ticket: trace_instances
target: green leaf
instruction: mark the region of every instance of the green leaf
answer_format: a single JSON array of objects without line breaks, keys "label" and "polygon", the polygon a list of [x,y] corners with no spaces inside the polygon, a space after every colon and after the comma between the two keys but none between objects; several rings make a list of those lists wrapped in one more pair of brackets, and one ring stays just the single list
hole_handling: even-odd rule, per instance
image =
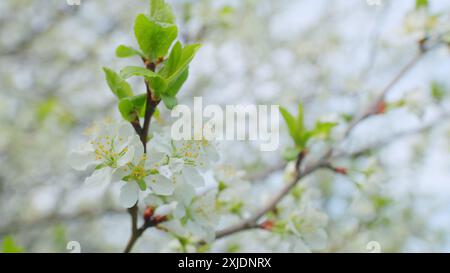
[{"label": "green leaf", "polygon": [[159,98],[164,91],[165,91],[167,87],[167,83],[165,79],[161,76],[157,74],[152,71],[142,67],[132,66],[128,66],[121,70],[120,74],[123,78],[127,79],[133,76],[139,76],[143,77],[149,82],[150,86],[154,92],[155,97]]},{"label": "green leaf", "polygon": [[147,94],[141,94],[129,98],[132,103],[135,110],[138,114],[141,118],[142,117],[145,115],[145,111],[147,99]]},{"label": "green leaf", "polygon": [[429,1],[427,0],[416,0],[416,9],[427,8],[428,8],[429,4]]},{"label": "green leaf", "polygon": [[439,103],[440,102],[444,99],[446,94],[445,87],[441,84],[437,82],[432,82],[431,87],[431,94],[434,100]]},{"label": "green leaf", "polygon": [[299,146],[304,148],[305,147],[306,147],[309,140],[314,136],[314,132],[312,131],[306,131],[301,135],[300,142]]},{"label": "green leaf", "polygon": [[297,121],[298,127],[300,131],[300,134],[303,130],[304,132],[304,117],[303,104],[301,103],[300,102],[298,108]]},{"label": "green leaf", "polygon": [[120,100],[118,105],[119,109],[120,112],[123,118],[128,121],[132,121],[136,119],[138,117],[143,117],[145,113],[145,108],[146,104],[147,94],[142,94],[131,97],[125,98]]},{"label": "green leaf", "polygon": [[317,122],[315,127],[313,131],[312,130],[312,135],[316,137],[328,138],[331,132],[331,130],[339,123],[331,122]]},{"label": "green leaf", "polygon": [[193,44],[185,46],[182,50],[181,55],[181,56],[176,69],[170,74],[169,73],[169,77],[168,81],[170,81],[178,77],[187,67],[194,57],[197,51],[200,49],[201,45],[199,44]]},{"label": "green leaf", "polygon": [[103,69],[104,71],[107,83],[113,93],[120,99],[134,95],[131,86],[115,72],[112,70],[108,68],[104,67]]},{"label": "green leaf", "polygon": [[382,196],[373,196],[372,199],[373,204],[376,209],[382,209],[392,204],[392,200],[390,198]]},{"label": "green leaf", "polygon": [[172,48],[171,52],[162,69],[158,73],[168,80],[168,85],[167,89],[163,94],[170,96],[175,96],[181,88],[184,83],[187,79],[189,74],[188,68],[190,63],[194,57],[196,53],[201,46],[200,44],[194,44],[186,46],[183,48],[180,42],[177,42]]},{"label": "green leaf", "polygon": [[155,62],[166,55],[171,45],[177,36],[178,32],[176,25],[172,24],[160,23],[154,20],[149,18],[143,14],[137,16],[135,22],[134,31],[140,48],[147,59],[152,62]]},{"label": "green leaf", "polygon": [[298,155],[301,151],[301,149],[300,148],[292,147],[288,147],[283,150],[282,155],[283,159],[285,159],[287,161],[292,161],[297,159]]},{"label": "green leaf", "polygon": [[135,120],[138,116],[137,112],[134,109],[133,103],[127,98],[123,98],[125,99],[121,99],[118,104],[119,111],[124,119],[128,121],[132,121]]},{"label": "green leaf", "polygon": [[177,69],[180,62],[183,48],[182,47],[181,42],[177,41],[172,48],[169,56],[167,60],[164,64],[164,66],[159,72],[163,77],[167,78],[174,73]]},{"label": "green leaf", "polygon": [[43,122],[46,118],[50,116],[55,109],[58,103],[58,101],[54,98],[50,98],[38,104],[36,111],[36,115],[39,122]]},{"label": "green leaf", "polygon": [[173,24],[175,21],[175,17],[173,13],[172,8],[163,0],[151,0],[150,3],[150,17],[156,21],[160,22]]},{"label": "green leaf", "polygon": [[3,239],[2,248],[2,252],[5,253],[20,253],[24,251],[22,247],[17,246],[12,236],[5,236]]},{"label": "green leaf", "polygon": [[298,145],[302,144],[300,143],[301,139],[300,134],[301,133],[297,124],[297,120],[283,107],[280,107],[280,111],[285,121],[288,128],[289,133],[292,138],[297,145]]},{"label": "green leaf", "polygon": [[174,106],[175,107],[178,103],[176,98],[171,96],[162,95],[161,98],[163,101],[166,107],[171,110],[171,108],[172,110]]},{"label": "green leaf", "polygon": [[181,88],[184,83],[187,79],[189,74],[189,69],[187,66],[186,69],[176,77],[171,80],[168,85],[167,88],[164,93],[170,96],[176,96],[176,95]]},{"label": "green leaf", "polygon": [[119,45],[116,49],[116,56],[120,58],[126,58],[136,56],[143,56],[143,54],[137,50],[131,47],[123,45]]},{"label": "green leaf", "polygon": [[147,78],[147,79],[155,77],[162,77],[150,70],[142,67],[134,66],[127,66],[120,71],[120,75],[123,79],[127,79],[134,76],[139,76]]}]

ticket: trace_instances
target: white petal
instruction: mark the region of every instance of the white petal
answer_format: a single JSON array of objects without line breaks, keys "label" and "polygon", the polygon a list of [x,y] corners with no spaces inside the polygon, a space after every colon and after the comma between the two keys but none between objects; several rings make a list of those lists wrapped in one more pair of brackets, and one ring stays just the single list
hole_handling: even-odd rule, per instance
[{"label": "white petal", "polygon": [[117,182],[122,181],[123,177],[127,176],[129,173],[129,169],[126,167],[119,167],[121,168],[114,169],[113,174],[112,172],[111,182]]},{"label": "white petal", "polygon": [[127,122],[121,122],[118,127],[117,135],[120,137],[121,137],[126,140],[127,139],[131,136],[136,135],[134,128]]},{"label": "white petal", "polygon": [[201,187],[205,185],[205,182],[203,176],[201,175],[200,174],[197,169],[191,167],[187,167],[183,169],[183,176],[186,182],[196,187]]},{"label": "white petal", "polygon": [[310,253],[311,251],[308,247],[304,242],[304,241],[299,238],[293,235],[290,241],[293,246],[293,251],[299,253]]},{"label": "white petal", "polygon": [[184,160],[177,158],[170,158],[169,162],[169,166],[172,171],[172,172],[176,173],[180,172],[183,168],[184,162]]},{"label": "white petal", "polygon": [[151,144],[150,147],[155,150],[162,153],[171,155],[170,154],[172,153],[172,148],[169,142],[160,135],[158,134],[154,134],[154,137],[150,140]]},{"label": "white petal", "polygon": [[172,181],[166,177],[161,175],[152,175],[154,176],[150,176],[150,177],[147,184],[152,190],[155,194],[161,195],[168,196],[172,194],[174,190],[174,185]]},{"label": "white petal", "polygon": [[132,161],[135,151],[133,146],[129,147],[128,147],[127,153],[126,151],[125,154],[118,159],[117,163],[119,167],[124,166],[128,163]]},{"label": "white petal", "polygon": [[135,142],[140,142],[139,138],[134,131],[134,130],[131,125],[130,125],[126,123],[119,125],[117,136],[113,139],[115,139],[114,146],[114,150],[116,153],[120,153],[125,147],[130,146]]},{"label": "white petal", "polygon": [[147,159],[145,163],[146,168],[151,169],[155,168],[155,164],[158,163],[160,163],[166,156],[165,154],[155,151],[149,151],[151,152],[147,153]]},{"label": "white petal", "polygon": [[196,195],[195,190],[191,185],[183,181],[178,181],[178,178],[177,180],[177,184],[174,193],[175,198],[181,203],[186,206],[190,204],[192,200],[195,196]]},{"label": "white petal", "polygon": [[94,171],[91,176],[90,176],[85,179],[85,183],[89,185],[99,185],[105,183],[110,183],[111,181],[113,169],[109,167],[104,167],[100,169]]},{"label": "white petal", "polygon": [[128,146],[133,147],[134,147],[135,153],[135,158],[141,159],[144,153],[144,148],[142,143],[138,135],[134,135],[130,137],[126,143]]},{"label": "white petal", "polygon": [[166,216],[173,212],[177,203],[169,203],[171,204],[167,204],[159,206],[155,211],[154,214],[158,216]]},{"label": "white petal", "polygon": [[158,206],[162,204],[162,200],[156,196],[151,194],[150,194],[144,198],[144,203],[148,206]]},{"label": "white petal", "polygon": [[322,229],[320,229],[315,232],[303,234],[303,236],[306,242],[311,249],[316,250],[321,250],[326,248],[327,244],[327,233]]},{"label": "white petal", "polygon": [[159,226],[160,226],[167,229],[167,230],[176,234],[180,236],[186,236],[186,229],[184,228],[179,220],[169,220],[171,221],[166,221],[159,224]]},{"label": "white petal", "polygon": [[185,206],[180,203],[178,203],[175,209],[173,214],[175,218],[179,219],[185,216],[186,212],[186,210]]},{"label": "white petal", "polygon": [[120,204],[125,207],[128,208],[133,207],[131,206],[135,205],[138,200],[139,193],[139,189],[138,184],[133,181],[129,181],[131,182],[127,182],[122,186],[120,194]]},{"label": "white petal", "polygon": [[212,162],[216,162],[217,161],[220,159],[220,156],[214,144],[213,143],[209,143],[204,149],[207,156]]},{"label": "white petal", "polygon": [[91,144],[84,146],[80,149],[70,152],[68,160],[69,161],[69,165],[74,169],[79,171],[83,171],[85,170],[91,165],[95,164],[96,162],[94,159],[94,153],[93,155],[94,150]]},{"label": "white petal", "polygon": [[167,178],[171,178],[173,173],[172,172],[170,169],[171,168],[167,165],[165,165],[158,168],[158,170],[161,175],[166,177]]},{"label": "white petal", "polygon": [[213,241],[215,236],[213,227],[208,227],[202,226],[195,222],[190,220],[189,219],[186,226],[191,233],[195,236],[206,241],[207,242],[211,242]]}]

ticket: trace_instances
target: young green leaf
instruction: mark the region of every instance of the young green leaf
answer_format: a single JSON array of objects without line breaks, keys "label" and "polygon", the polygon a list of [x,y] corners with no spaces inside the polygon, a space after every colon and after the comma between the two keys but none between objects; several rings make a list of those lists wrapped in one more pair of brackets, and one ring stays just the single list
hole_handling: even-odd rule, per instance
[{"label": "young green leaf", "polygon": [[300,131],[300,133],[304,131],[305,131],[304,124],[304,117],[303,104],[301,103],[300,102],[298,106],[297,123],[299,125],[297,125]]},{"label": "young green leaf", "polygon": [[172,8],[163,0],[151,0],[150,3],[150,17],[156,21],[159,22],[173,24],[175,21],[175,17],[173,13]]},{"label": "young green leaf", "polygon": [[128,66],[121,70],[120,74],[123,78],[127,79],[133,76],[139,76],[143,77],[148,81],[150,86],[154,92],[154,95],[159,98],[160,97],[162,93],[164,93],[167,87],[167,83],[165,79],[161,76],[158,74],[154,73],[154,72],[142,67],[132,66]]},{"label": "young green leaf", "polygon": [[153,19],[149,18],[143,14],[137,16],[135,21],[134,32],[140,48],[147,59],[152,62],[156,62],[160,58],[164,57],[167,53],[171,45],[176,38],[178,33],[177,26],[173,24],[159,23]]},{"label": "young green leaf", "polygon": [[313,131],[312,130],[312,135],[315,137],[328,138],[330,134],[332,129],[336,126],[337,126],[337,123],[333,122],[317,122],[315,127]]},{"label": "young green leaf", "polygon": [[128,121],[132,121],[136,119],[138,117],[143,117],[145,113],[146,102],[147,98],[147,94],[141,94],[139,95],[138,95],[126,98],[120,100],[118,105],[119,109],[120,112],[123,118]]},{"label": "young green leaf", "polygon": [[177,41],[172,48],[169,56],[167,60],[164,64],[164,66],[159,72],[163,77],[167,78],[175,72],[180,62],[183,48],[182,47],[181,42]]},{"label": "young green leaf", "polygon": [[121,99],[118,104],[119,111],[124,119],[128,121],[132,121],[136,119],[138,115],[134,108],[133,104],[128,97],[123,99]]},{"label": "young green leaf", "polygon": [[301,151],[301,149],[294,147],[288,147],[290,148],[285,148],[282,153],[282,157],[287,161],[292,161],[296,159]]},{"label": "young green leaf", "polygon": [[432,82],[431,87],[431,94],[435,102],[440,103],[444,99],[446,94],[445,87],[440,83],[436,82]]},{"label": "young green leaf", "polygon": [[2,248],[2,252],[5,253],[20,253],[24,251],[22,247],[17,246],[15,241],[14,241],[13,237],[9,236],[5,236],[3,239]]},{"label": "young green leaf", "polygon": [[297,124],[297,121],[284,107],[280,107],[280,111],[285,121],[288,128],[289,133],[292,138],[297,145],[300,145],[301,137],[301,133]]},{"label": "young green leaf", "polygon": [[113,93],[120,99],[134,95],[131,86],[115,72],[112,70],[108,68],[104,67],[103,69],[104,71],[107,83]]},{"label": "young green leaf", "polygon": [[138,76],[147,78],[160,77],[159,75],[154,72],[143,67],[133,66],[127,66],[120,71],[120,75],[123,79],[127,79],[134,76]]},{"label": "young green leaf", "polygon": [[416,9],[427,8],[429,5],[429,1],[427,0],[416,0]]},{"label": "young green leaf", "polygon": [[197,51],[200,49],[201,45],[199,44],[192,44],[186,46],[182,49],[181,56],[179,60],[178,64],[175,70],[170,74],[169,73],[169,77],[168,81],[170,81],[174,79],[180,75],[188,66],[194,57]]},{"label": "young green leaf", "polygon": [[131,47],[123,45],[119,45],[116,49],[116,56],[120,58],[126,58],[136,56],[143,56],[143,54],[137,50]]},{"label": "young green leaf", "polygon": [[129,98],[132,103],[135,110],[138,114],[140,117],[144,117],[145,113],[146,104],[147,98],[147,94],[141,94]]},{"label": "young green leaf", "polygon": [[171,110],[172,109],[178,104],[177,99],[175,97],[163,95],[162,94],[161,98],[163,101],[166,107]]},{"label": "young green leaf", "polygon": [[186,69],[175,78],[174,78],[169,82],[165,91],[163,92],[167,95],[175,97],[182,86],[187,79],[189,74],[189,69],[187,66]]}]

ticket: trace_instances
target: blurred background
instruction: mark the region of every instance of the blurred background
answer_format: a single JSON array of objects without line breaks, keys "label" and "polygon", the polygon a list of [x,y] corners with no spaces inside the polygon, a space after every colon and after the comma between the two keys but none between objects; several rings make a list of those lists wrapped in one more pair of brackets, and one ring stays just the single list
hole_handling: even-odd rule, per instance
[{"label": "blurred background", "polygon": [[[130,233],[129,215],[117,204],[117,187],[89,188],[82,183],[87,174],[74,171],[67,164],[68,151],[85,140],[82,132],[95,121],[107,116],[118,117],[114,98],[108,89],[101,68],[107,66],[117,70],[125,65],[139,65],[139,59],[116,59],[114,51],[119,44],[135,44],[132,29],[135,15],[148,11],[148,0],[111,1],[107,0],[81,0],[81,6],[70,6],[63,0],[34,1],[30,0],[1,0],[0,5],[0,240],[5,251],[15,247],[27,252],[67,252],[66,245],[71,240],[80,242],[83,252],[121,252]],[[180,102],[191,104],[193,96],[202,96],[205,104],[279,104],[294,110],[299,102],[304,102],[307,123],[312,124],[318,119],[337,121],[340,125],[326,143],[316,143],[311,152],[312,156],[339,137],[351,116],[363,110],[417,53],[419,40],[425,35],[448,33],[450,29],[450,1],[430,0],[427,8],[417,9],[415,0],[389,1],[341,0],[167,0],[173,5],[183,43],[200,42],[204,45],[191,65],[190,78],[180,93]],[[347,177],[320,171],[307,180],[320,194],[320,207],[330,216],[327,226],[328,242],[324,252],[366,252],[367,242],[377,241],[385,252],[421,251],[432,252],[450,251],[450,125],[449,121],[450,56],[448,47],[443,46],[427,54],[388,94],[386,113],[369,119],[356,128],[347,141],[340,146],[341,152],[353,154],[335,163],[349,169]],[[281,151],[261,153],[254,142],[222,143],[221,168],[242,174],[254,189],[247,198],[266,196],[283,182]],[[268,235],[258,231],[249,231],[219,240],[210,251],[287,251],[282,245],[265,239]],[[148,230],[136,246],[135,251],[172,251],[170,240],[162,231]],[[281,147],[291,144],[283,126]],[[169,116],[164,110],[161,118]]]}]

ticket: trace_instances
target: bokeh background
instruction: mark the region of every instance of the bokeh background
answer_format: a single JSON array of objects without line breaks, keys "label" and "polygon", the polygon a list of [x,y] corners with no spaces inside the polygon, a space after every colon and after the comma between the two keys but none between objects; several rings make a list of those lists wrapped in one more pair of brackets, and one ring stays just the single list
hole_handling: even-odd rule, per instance
[{"label": "bokeh background", "polygon": [[[101,66],[117,69],[125,65],[136,65],[138,60],[120,60],[113,55],[118,44],[134,44],[132,28],[136,14],[148,11],[148,2],[144,0],[113,1],[105,0],[81,0],[81,6],[71,6],[62,0],[35,1],[29,0],[1,0],[0,5],[0,241],[13,241],[26,252],[67,252],[66,243],[73,240],[80,242],[83,252],[122,251],[129,235],[129,216],[117,203],[117,187],[87,188],[83,183],[86,174],[73,171],[67,163],[67,155],[71,148],[84,141],[83,131],[95,121],[107,116],[118,117],[114,99],[105,83]],[[193,96],[203,96],[204,103],[227,104],[279,104],[294,110],[299,101],[304,103],[307,123],[312,124],[318,118],[341,122],[328,144],[345,128],[346,119],[364,108],[417,52],[417,41],[427,33],[442,33],[450,31],[450,1],[431,0],[427,11],[416,11],[414,0],[381,0],[380,6],[364,0],[169,0],[177,15],[182,40],[186,43],[200,42],[204,45],[191,66],[190,78],[180,93],[180,101],[190,105]],[[321,207],[329,214],[327,248],[320,251],[341,251],[364,252],[369,241],[379,241],[383,251],[422,251],[431,252],[450,251],[450,125],[448,121],[450,82],[450,54],[448,48],[442,47],[431,52],[394,87],[387,98],[388,110],[384,115],[372,117],[356,128],[341,150],[347,152],[374,147],[335,163],[349,168],[349,176],[340,176],[324,171],[308,178],[321,195]],[[245,142],[222,143],[222,166],[243,173],[255,189],[252,195],[268,195],[281,186],[283,174],[281,151],[290,141],[283,126],[281,149],[275,152],[261,153],[255,143]],[[218,241],[211,251],[288,251],[265,239],[268,235],[258,231],[249,231]],[[148,230],[137,245],[135,251],[172,251],[169,238],[158,230]],[[324,142],[311,151],[323,149]],[[163,120],[169,113],[162,111]]]}]

